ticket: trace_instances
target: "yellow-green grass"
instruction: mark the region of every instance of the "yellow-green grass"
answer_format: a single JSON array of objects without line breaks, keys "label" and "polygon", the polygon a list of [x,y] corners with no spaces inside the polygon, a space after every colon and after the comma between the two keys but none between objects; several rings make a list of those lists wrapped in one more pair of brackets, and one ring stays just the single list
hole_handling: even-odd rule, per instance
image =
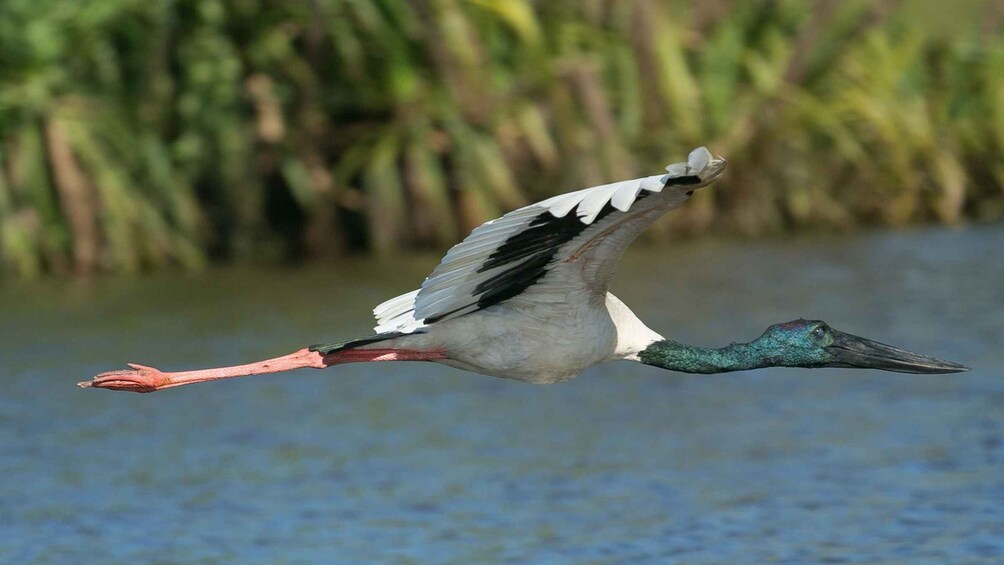
[{"label": "yellow-green grass", "polygon": [[276,2],[261,0],[184,0],[168,3],[133,0],[5,0],[0,9],[0,273],[28,277],[50,272],[138,271],[168,266],[197,269],[209,260],[275,260],[364,250],[383,255],[421,247],[444,248],[478,223],[524,203],[558,192],[654,172],[701,144],[731,160],[726,180],[659,224],[652,237],[713,229],[751,233],[791,229],[992,219],[1004,216],[1004,12],[999,2],[961,2],[948,16],[927,0],[897,2],[777,1],[688,3],[653,0],[327,0]]}]

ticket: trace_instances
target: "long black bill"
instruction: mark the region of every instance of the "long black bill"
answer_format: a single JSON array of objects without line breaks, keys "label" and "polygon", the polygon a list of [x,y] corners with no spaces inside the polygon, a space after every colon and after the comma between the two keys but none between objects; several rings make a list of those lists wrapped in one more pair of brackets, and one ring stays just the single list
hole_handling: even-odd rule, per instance
[{"label": "long black bill", "polygon": [[831,329],[834,339],[832,345],[826,347],[827,352],[834,356],[834,361],[827,365],[860,368],[869,368],[896,372],[929,374],[962,372],[970,370],[969,367],[960,364],[902,350],[898,348]]}]

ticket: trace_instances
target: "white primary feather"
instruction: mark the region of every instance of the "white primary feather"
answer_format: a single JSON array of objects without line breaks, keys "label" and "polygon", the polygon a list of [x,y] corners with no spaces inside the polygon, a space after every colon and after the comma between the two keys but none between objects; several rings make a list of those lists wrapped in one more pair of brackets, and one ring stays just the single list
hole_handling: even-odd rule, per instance
[{"label": "white primary feather", "polygon": [[373,313],[378,323],[382,324],[387,320],[398,316],[403,313],[405,313],[413,308],[414,301],[419,291],[415,290],[388,300],[380,304],[373,309]]},{"label": "white primary feather", "polygon": [[391,331],[401,331],[397,328],[407,325],[411,325],[416,322],[413,316],[415,299],[420,290],[414,290],[381,303],[372,310],[378,324],[374,329],[377,334]]}]

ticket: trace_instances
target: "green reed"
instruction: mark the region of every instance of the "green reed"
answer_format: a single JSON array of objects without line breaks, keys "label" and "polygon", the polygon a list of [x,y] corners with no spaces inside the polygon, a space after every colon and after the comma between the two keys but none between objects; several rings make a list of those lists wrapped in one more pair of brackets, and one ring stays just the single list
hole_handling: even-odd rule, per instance
[{"label": "green reed", "polygon": [[265,260],[344,253],[358,248],[383,255],[421,247],[443,249],[476,225],[513,207],[562,191],[655,172],[701,143],[730,158],[731,171],[714,191],[701,192],[691,205],[660,222],[652,237],[717,229],[751,234],[799,227],[833,229],[857,225],[982,220],[1004,217],[1004,41],[998,4],[971,5],[949,35],[899,2],[712,1],[690,4],[657,0],[416,0],[178,0],[172,3],[131,0],[7,0],[0,4],[0,271],[27,278],[48,272],[142,271],[171,265],[197,269],[209,260]]}]

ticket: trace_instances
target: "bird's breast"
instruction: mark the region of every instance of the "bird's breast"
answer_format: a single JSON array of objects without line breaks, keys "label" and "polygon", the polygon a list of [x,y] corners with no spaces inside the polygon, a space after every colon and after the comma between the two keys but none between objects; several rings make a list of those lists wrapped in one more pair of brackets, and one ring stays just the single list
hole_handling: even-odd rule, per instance
[{"label": "bird's breast", "polygon": [[540,308],[538,304],[523,304],[516,300],[454,319],[435,324],[429,329],[435,342],[446,350],[448,358],[443,363],[488,375],[519,380],[536,384],[547,384],[568,380],[590,366],[612,358],[617,344],[616,330],[604,308],[595,308],[588,304],[575,308]]}]

